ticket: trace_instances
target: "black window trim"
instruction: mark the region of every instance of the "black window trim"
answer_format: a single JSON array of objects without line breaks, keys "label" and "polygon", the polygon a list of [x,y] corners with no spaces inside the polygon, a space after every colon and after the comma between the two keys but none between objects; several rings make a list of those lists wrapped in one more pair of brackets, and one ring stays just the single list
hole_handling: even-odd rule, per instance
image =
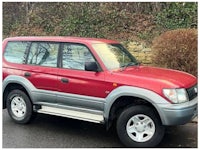
[{"label": "black window trim", "polygon": [[27,66],[28,62],[28,59],[30,51],[31,45],[32,47],[32,42],[30,41],[26,41],[30,44],[26,47],[28,48],[25,50],[25,57],[26,55],[25,63]]}]

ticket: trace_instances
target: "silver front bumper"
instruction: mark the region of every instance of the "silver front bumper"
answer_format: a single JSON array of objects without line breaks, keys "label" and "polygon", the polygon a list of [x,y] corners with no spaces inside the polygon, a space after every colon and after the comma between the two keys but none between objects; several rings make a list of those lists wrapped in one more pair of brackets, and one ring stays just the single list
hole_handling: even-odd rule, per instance
[{"label": "silver front bumper", "polygon": [[189,122],[195,117],[197,116],[198,112],[198,104],[197,106],[198,97],[197,97],[192,100],[188,102],[180,104],[158,104],[157,106],[159,114],[161,118],[162,124],[165,125],[180,125],[185,124]]}]

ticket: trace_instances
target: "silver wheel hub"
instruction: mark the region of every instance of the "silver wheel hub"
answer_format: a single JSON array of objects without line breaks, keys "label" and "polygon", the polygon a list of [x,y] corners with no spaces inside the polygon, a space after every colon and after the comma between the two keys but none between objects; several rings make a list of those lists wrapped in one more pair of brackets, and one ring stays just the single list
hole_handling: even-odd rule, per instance
[{"label": "silver wheel hub", "polygon": [[155,132],[155,125],[153,120],[149,117],[143,114],[138,114],[134,116],[129,119],[126,126],[126,130],[128,134],[129,137],[133,140],[137,142],[145,142],[151,139],[153,136]]},{"label": "silver wheel hub", "polygon": [[23,98],[19,96],[15,96],[11,101],[11,110],[13,114],[17,117],[19,117],[19,118],[24,116],[26,113],[26,104]]}]

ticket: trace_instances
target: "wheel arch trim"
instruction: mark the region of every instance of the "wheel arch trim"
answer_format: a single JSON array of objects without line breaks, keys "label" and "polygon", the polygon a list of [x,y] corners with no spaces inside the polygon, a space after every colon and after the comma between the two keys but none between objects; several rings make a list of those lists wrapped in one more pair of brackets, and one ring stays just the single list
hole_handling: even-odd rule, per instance
[{"label": "wheel arch trim", "polygon": [[2,90],[4,94],[6,87],[10,84],[18,84],[25,88],[25,89],[29,95],[29,96],[31,99],[32,101],[34,98],[32,94],[31,94],[33,90],[34,92],[35,88],[31,82],[27,79],[23,77],[15,75],[11,75],[9,76],[4,79],[2,84],[3,84]]},{"label": "wheel arch trim", "polygon": [[112,107],[115,102],[119,98],[124,96],[137,97],[147,101],[148,102],[152,104],[159,114],[162,121],[163,122],[164,120],[162,118],[162,112],[159,107],[158,104],[170,104],[169,102],[162,97],[156,93],[150,90],[137,87],[127,86],[123,86],[119,87],[114,90],[106,97],[106,101],[104,109],[104,117],[106,122],[108,122],[109,118],[109,115]]}]

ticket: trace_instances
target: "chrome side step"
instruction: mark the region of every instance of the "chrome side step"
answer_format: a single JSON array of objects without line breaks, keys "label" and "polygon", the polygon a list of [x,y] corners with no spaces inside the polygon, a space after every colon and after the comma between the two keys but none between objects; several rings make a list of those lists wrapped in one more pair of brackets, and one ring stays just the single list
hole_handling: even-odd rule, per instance
[{"label": "chrome side step", "polygon": [[91,113],[80,111],[67,109],[63,109],[54,107],[45,106],[41,106],[41,109],[38,109],[37,112],[39,113],[48,114],[52,115],[65,117],[70,118],[81,120],[97,123],[103,123],[104,121],[104,119],[103,114],[97,114]]}]

